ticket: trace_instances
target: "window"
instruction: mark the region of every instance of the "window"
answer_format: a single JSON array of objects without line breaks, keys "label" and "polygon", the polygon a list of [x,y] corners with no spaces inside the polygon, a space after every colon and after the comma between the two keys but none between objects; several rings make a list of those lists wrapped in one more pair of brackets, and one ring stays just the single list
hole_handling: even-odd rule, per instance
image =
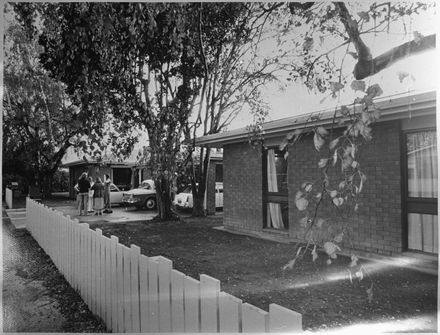
[{"label": "window", "polygon": [[437,209],[438,187],[438,163],[436,139],[436,130],[427,130],[407,133],[405,138],[406,144],[406,172],[407,176],[406,193],[407,237],[408,249],[432,253],[438,253],[438,222]]},{"label": "window", "polygon": [[288,229],[288,190],[287,165],[287,161],[285,158],[285,151],[281,151],[277,149],[271,148],[264,152],[264,200],[265,222],[264,227],[283,230]]}]

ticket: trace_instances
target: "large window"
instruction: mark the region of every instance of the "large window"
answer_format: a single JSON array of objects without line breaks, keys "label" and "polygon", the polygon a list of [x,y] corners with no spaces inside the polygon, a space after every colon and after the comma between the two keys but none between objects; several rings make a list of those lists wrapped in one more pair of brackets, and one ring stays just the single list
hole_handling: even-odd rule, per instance
[{"label": "large window", "polygon": [[412,132],[406,134],[406,157],[407,179],[406,199],[407,217],[408,243],[408,249],[432,253],[438,253],[438,222],[437,209],[438,187],[438,164],[436,138],[436,130],[427,130],[425,131]]},{"label": "large window", "polygon": [[265,180],[264,184],[264,188],[265,224],[265,228],[279,229],[283,230],[288,229],[288,194],[287,171],[287,161],[285,158],[285,151],[281,151],[276,149],[265,150],[264,160],[264,176]]}]

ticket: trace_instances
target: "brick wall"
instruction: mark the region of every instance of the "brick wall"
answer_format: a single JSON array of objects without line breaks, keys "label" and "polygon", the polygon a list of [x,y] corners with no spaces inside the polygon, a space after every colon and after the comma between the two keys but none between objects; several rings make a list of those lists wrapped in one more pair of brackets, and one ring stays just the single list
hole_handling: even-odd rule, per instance
[{"label": "brick wall", "polygon": [[[349,246],[348,239],[353,243],[354,248],[369,253],[375,253],[388,255],[402,252],[401,195],[400,137],[400,124],[397,120],[376,124],[373,129],[373,140],[361,148],[359,153],[361,168],[368,178],[361,193],[358,213],[345,218],[335,214],[335,209],[325,202],[318,215],[328,220],[332,224],[324,224],[323,229],[316,232],[316,238],[322,238],[337,235],[345,224],[351,236],[345,236],[345,246]],[[317,167],[319,155],[314,148],[312,138],[308,137],[303,141],[290,148],[288,159],[289,197],[289,236],[298,239],[304,239],[304,229],[299,223],[299,219],[304,216],[304,212],[300,213],[295,205],[295,195],[303,182],[312,182],[320,178],[320,171]],[[335,178],[335,174],[330,174],[331,188],[336,189],[340,179]]]},{"label": "brick wall", "polygon": [[226,228],[235,230],[250,231],[261,231],[263,226],[262,197],[262,162],[261,151],[253,148],[247,143],[224,145],[223,160],[224,205],[223,222]]}]

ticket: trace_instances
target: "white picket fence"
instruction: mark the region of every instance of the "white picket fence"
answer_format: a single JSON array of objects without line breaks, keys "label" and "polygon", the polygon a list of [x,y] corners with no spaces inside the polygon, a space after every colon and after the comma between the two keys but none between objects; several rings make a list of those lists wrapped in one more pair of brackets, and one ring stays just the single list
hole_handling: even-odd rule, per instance
[{"label": "white picket fence", "polygon": [[94,314],[102,318],[108,329],[114,332],[249,332],[302,332],[302,315],[275,304],[269,305],[269,312],[264,311],[220,290],[220,281],[206,275],[200,275],[200,280],[194,279],[172,268],[172,261],[162,256],[150,257],[141,254],[139,246],[133,245],[129,248],[119,243],[117,236],[105,237],[100,229],[92,230],[88,224],[82,223],[44,205],[27,198],[26,204],[27,216],[27,228],[38,243],[51,258],[64,277],[79,293]]},{"label": "white picket fence", "polygon": [[11,189],[7,188],[6,187],[5,194],[5,201],[9,209],[12,209],[13,203],[13,191]]}]

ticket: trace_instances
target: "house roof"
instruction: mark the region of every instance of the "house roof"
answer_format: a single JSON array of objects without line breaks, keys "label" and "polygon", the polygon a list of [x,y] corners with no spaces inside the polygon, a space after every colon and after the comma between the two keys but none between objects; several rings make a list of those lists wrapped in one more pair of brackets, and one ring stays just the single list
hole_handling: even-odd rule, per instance
[{"label": "house roof", "polygon": [[[422,116],[435,114],[436,108],[436,91],[431,91],[422,93],[410,94],[406,93],[389,96],[375,100],[375,106],[381,110],[381,116],[378,122]],[[265,139],[284,135],[293,130],[299,128],[310,128],[319,125],[327,125],[332,123],[335,111],[335,108],[280,119],[264,123],[263,127]],[[248,139],[249,131],[247,127],[221,133],[204,136],[196,139],[196,145],[208,145],[214,147],[220,147],[226,144],[246,141]],[[316,116],[312,121],[310,116]]]},{"label": "house roof", "polygon": [[62,167],[73,167],[78,166],[99,165],[97,164],[102,165],[114,167],[133,167],[137,165],[137,163],[135,162],[121,162],[109,160],[98,161],[94,159],[88,159],[87,161],[83,159],[79,160],[77,160],[63,164],[62,163]]}]

